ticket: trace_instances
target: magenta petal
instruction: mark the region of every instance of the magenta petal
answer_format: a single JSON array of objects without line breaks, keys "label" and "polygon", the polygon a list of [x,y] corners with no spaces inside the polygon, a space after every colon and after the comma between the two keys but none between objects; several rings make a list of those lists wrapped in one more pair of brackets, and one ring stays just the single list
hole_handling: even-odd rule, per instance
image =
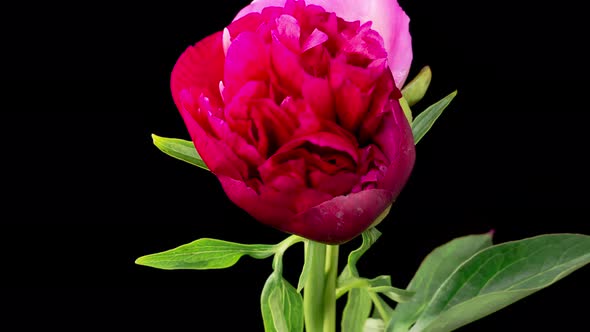
[{"label": "magenta petal", "polygon": [[300,40],[300,27],[297,21],[293,16],[287,15],[282,15],[276,19],[277,30],[275,35],[278,40],[284,45],[292,52],[297,53],[300,51],[299,38]]},{"label": "magenta petal", "polygon": [[225,61],[224,82],[225,86],[224,93],[225,102],[228,103],[241,86],[245,84],[249,81],[263,81],[267,80],[269,71],[268,54],[266,47],[260,36],[252,32],[243,32],[234,39],[227,51],[227,55]]},{"label": "magenta petal", "polygon": [[[381,130],[375,137],[375,141],[381,146],[382,151],[386,152],[387,156],[390,160],[390,164],[387,169],[384,178],[378,183],[378,187],[391,190],[395,198],[400,193],[409,178],[415,162],[415,146],[412,133],[411,128],[407,120],[399,103],[395,102],[392,113],[385,116]],[[395,150],[395,156],[388,155]]]},{"label": "magenta petal", "polygon": [[301,52],[304,52],[325,42],[328,40],[328,35],[321,31],[316,28],[312,32],[304,42],[301,48]]},{"label": "magenta petal", "polygon": [[222,38],[222,32],[218,32],[205,38],[194,45],[187,48],[177,61],[173,69],[171,76],[171,89],[173,98],[176,105],[180,109],[180,92],[189,88],[193,88],[197,89],[211,100],[211,103],[216,106],[221,106],[223,104],[219,90],[219,83],[223,77],[225,56],[224,54]]},{"label": "magenta petal", "polygon": [[[372,22],[372,29],[376,30],[383,37],[385,49],[388,54],[388,63],[393,75],[398,88],[402,87],[408,75],[413,55],[412,54],[411,36],[409,30],[409,18],[400,6],[396,0],[340,0],[336,1],[332,0],[306,0],[307,5],[317,5],[321,6],[328,12],[333,12],[345,20],[349,21]],[[286,0],[255,0],[239,12],[236,19],[245,15],[251,12],[261,12],[264,7],[271,6],[284,6]]]},{"label": "magenta petal", "polygon": [[348,241],[356,237],[369,227],[382,212],[392,203],[393,197],[391,191],[380,189],[371,189],[351,194],[345,196],[339,196],[314,207],[293,217],[284,227],[284,231],[302,236],[315,241],[330,244],[340,244]]},{"label": "magenta petal", "polygon": [[[184,90],[179,97],[179,110],[181,114],[197,150],[205,163],[212,172],[217,175],[223,175],[238,179],[244,178],[247,174],[247,166],[233,151],[225,142],[217,139],[204,129],[202,125],[197,121],[195,115],[206,120],[213,116],[204,109],[200,108],[195,98],[188,90]],[[205,112],[209,114],[201,114]]]},{"label": "magenta petal", "polygon": [[284,222],[290,219],[294,214],[291,210],[273,202],[270,200],[265,200],[252,188],[248,186],[242,181],[225,176],[217,176],[224,190],[228,197],[232,202],[246,211],[255,219],[263,223],[277,228],[283,230],[279,224],[279,222]]},{"label": "magenta petal", "polygon": [[306,101],[317,116],[325,120],[334,121],[335,119],[335,115],[333,98],[329,83],[327,79],[314,77],[310,75],[306,75],[301,88],[303,96]]}]

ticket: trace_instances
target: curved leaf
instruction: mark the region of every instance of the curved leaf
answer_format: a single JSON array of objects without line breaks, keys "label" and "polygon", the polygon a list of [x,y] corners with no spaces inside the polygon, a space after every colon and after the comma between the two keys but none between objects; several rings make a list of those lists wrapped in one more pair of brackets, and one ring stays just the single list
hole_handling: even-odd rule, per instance
[{"label": "curved leaf", "polygon": [[363,331],[363,327],[371,312],[372,306],[371,298],[366,288],[356,288],[349,291],[346,305],[343,311],[341,325],[342,332],[358,332]]},{"label": "curved leaf", "polygon": [[302,332],[304,323],[303,316],[303,301],[301,296],[294,287],[285,280],[278,271],[274,271],[266,282],[261,295],[261,308],[265,330],[267,332]]},{"label": "curved leaf", "polygon": [[193,142],[181,139],[161,137],[154,134],[152,134],[152,137],[154,145],[163,152],[170,156],[201,168],[207,170],[209,170],[205,163],[203,161],[198,153],[195,148]]},{"label": "curved leaf", "polygon": [[275,253],[276,245],[265,245],[257,244],[249,245],[230,242],[215,239],[203,238],[167,251],[143,256],[136,260],[136,264],[143,265],[166,270],[183,269],[194,269],[198,270],[226,268],[232,266],[244,255],[248,255],[254,258],[261,259],[269,257]]},{"label": "curved leaf", "polygon": [[508,242],[482,250],[465,262],[442,284],[410,332],[444,332],[453,330],[492,313],[554,283],[590,262],[590,236],[578,234],[548,234],[518,241]]}]

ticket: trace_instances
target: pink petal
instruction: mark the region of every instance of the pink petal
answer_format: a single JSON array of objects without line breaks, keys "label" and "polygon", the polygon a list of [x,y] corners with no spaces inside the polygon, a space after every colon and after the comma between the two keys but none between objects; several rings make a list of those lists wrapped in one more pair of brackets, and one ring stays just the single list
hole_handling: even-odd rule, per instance
[{"label": "pink petal", "polygon": [[[390,190],[396,198],[399,194],[409,178],[415,162],[415,146],[411,129],[400,105],[396,102],[391,113],[385,116],[381,130],[373,139],[380,144],[382,149],[390,160],[390,164],[388,167],[384,177],[378,184],[378,188],[382,188]],[[396,155],[389,155],[394,151]]]},{"label": "pink petal", "polygon": [[273,39],[270,47],[272,68],[277,76],[274,82],[276,87],[286,89],[285,93],[296,96],[300,95],[300,91],[304,76],[304,70],[299,64],[299,60],[296,54],[295,54],[288,48],[277,40]]},{"label": "pink petal", "polygon": [[189,88],[199,89],[199,94],[202,93],[211,100],[211,103],[216,106],[221,106],[223,103],[219,90],[219,83],[223,77],[225,55],[224,54],[222,38],[223,32],[218,32],[205,38],[194,45],[187,48],[177,61],[172,71],[171,78],[171,89],[173,98],[175,103],[179,109],[181,108],[180,99],[180,92]]},{"label": "pink petal", "polygon": [[224,83],[225,87],[224,92],[224,99],[226,103],[230,102],[232,97],[237,93],[238,89],[249,81],[264,81],[268,79],[269,66],[268,59],[268,53],[265,45],[261,38],[256,33],[250,32],[243,32],[234,39],[227,51],[227,56],[225,60]]},{"label": "pink petal", "polygon": [[390,191],[381,189],[371,189],[343,196],[339,196],[325,202],[295,216],[284,225],[284,231],[295,234],[320,242],[330,244],[340,244],[348,241],[354,238],[367,229],[382,212],[391,204],[394,197]]},{"label": "pink petal", "polygon": [[293,16],[287,15],[282,15],[276,19],[276,23],[277,27],[276,31],[275,36],[281,44],[285,45],[290,51],[294,53],[298,53],[300,49],[299,41],[301,32],[300,27],[297,21]]},{"label": "pink petal", "polygon": [[281,230],[279,223],[283,223],[291,218],[294,214],[291,210],[269,199],[263,199],[255,190],[244,183],[245,182],[226,176],[222,175],[218,177],[225,192],[230,200],[235,204],[246,211],[255,219],[263,223],[277,228]]},{"label": "pink petal", "polygon": [[303,96],[306,101],[317,116],[325,120],[331,121],[335,121],[335,115],[333,98],[329,83],[327,79],[319,78],[308,75],[306,75],[301,88]]},{"label": "pink petal", "polygon": [[225,141],[217,139],[210,133],[197,121],[196,117],[201,117],[205,119],[212,116],[196,99],[192,93],[197,91],[182,90],[179,96],[179,110],[181,114],[197,150],[205,163],[214,174],[228,176],[237,179],[241,179],[248,175],[247,166],[234,152]]},{"label": "pink petal", "polygon": [[[402,87],[408,75],[412,59],[412,53],[411,36],[409,32],[409,18],[400,6],[396,0],[341,0],[337,1],[333,0],[306,0],[307,5],[313,4],[321,6],[328,12],[334,12],[340,17],[348,21],[354,21],[358,20],[362,23],[372,21],[372,29],[376,30],[383,37],[385,48],[388,53],[388,63],[393,75],[398,88]],[[251,4],[247,6],[237,14],[236,19],[252,12],[261,12],[263,8],[270,6],[284,6],[286,0],[254,0]]]},{"label": "pink petal", "polygon": [[323,32],[315,28],[312,32],[303,43],[302,47],[301,48],[301,52],[304,52],[316,46],[320,45],[328,40],[328,36]]}]

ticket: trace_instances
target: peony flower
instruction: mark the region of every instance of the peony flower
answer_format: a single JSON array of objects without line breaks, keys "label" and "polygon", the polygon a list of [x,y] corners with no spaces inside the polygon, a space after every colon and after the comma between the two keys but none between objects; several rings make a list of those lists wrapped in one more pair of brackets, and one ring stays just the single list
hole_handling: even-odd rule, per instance
[{"label": "peony flower", "polygon": [[254,2],[239,12],[234,21],[224,30],[207,37],[185,51],[174,66],[171,79],[172,94],[198,152],[208,167],[218,178],[229,199],[259,221],[283,231],[323,243],[336,244],[351,240],[373,224],[398,196],[411,172],[415,157],[412,133],[398,100],[401,96],[399,89],[406,79],[412,57],[408,18],[395,0],[348,1],[309,0],[262,0]]}]

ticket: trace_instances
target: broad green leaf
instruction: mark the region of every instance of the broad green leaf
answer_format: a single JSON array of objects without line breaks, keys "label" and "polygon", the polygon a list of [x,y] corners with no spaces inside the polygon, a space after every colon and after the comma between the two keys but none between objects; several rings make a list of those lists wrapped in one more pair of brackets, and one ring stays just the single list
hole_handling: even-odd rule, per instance
[{"label": "broad green leaf", "polygon": [[451,331],[490,314],[554,283],[590,262],[590,236],[578,234],[549,234],[493,246],[481,251],[463,263],[439,288],[423,313],[410,331],[415,332],[442,332]]},{"label": "broad green leaf", "polygon": [[431,70],[429,66],[424,66],[417,75],[417,76],[404,86],[402,90],[403,97],[407,100],[409,106],[413,106],[423,98],[428,88],[432,78],[432,74]]},{"label": "broad green leaf", "polygon": [[338,287],[347,279],[351,277],[357,277],[359,276],[356,264],[360,258],[377,240],[382,234],[374,227],[369,229],[362,233],[362,243],[360,247],[350,253],[348,257],[348,262],[344,269],[342,273],[338,278]]},{"label": "broad green leaf", "polygon": [[257,244],[249,245],[230,242],[215,239],[203,238],[167,251],[143,256],[136,260],[136,264],[143,265],[166,270],[183,269],[194,269],[198,270],[213,269],[220,269],[232,266],[245,254],[257,259],[261,259],[269,257],[275,253],[276,245],[265,245]]},{"label": "broad green leaf", "polygon": [[479,251],[492,245],[492,231],[484,234],[472,235],[457,238],[433,250],[424,260],[408,285],[407,290],[416,292],[412,299],[408,302],[397,305],[392,319],[387,327],[387,331],[393,331],[397,332],[408,331],[410,327],[419,317],[434,294],[440,286],[452,273],[457,267]]},{"label": "broad green leaf", "polygon": [[421,139],[430,129],[434,123],[457,94],[456,90],[436,103],[430,106],[416,117],[412,123],[412,130],[414,139],[416,145]]},{"label": "broad green leaf", "polygon": [[347,302],[342,315],[341,328],[342,332],[361,332],[365,323],[371,312],[372,302],[368,291],[364,288],[356,288],[349,291]]},{"label": "broad green leaf", "polygon": [[203,161],[198,153],[195,148],[193,142],[181,139],[161,137],[154,134],[152,134],[152,137],[154,145],[163,152],[170,156],[201,168],[207,170],[209,170],[205,163]]},{"label": "broad green leaf", "polygon": [[374,318],[368,318],[365,322],[362,332],[383,332],[385,328],[383,320]]},{"label": "broad green leaf", "polygon": [[303,331],[304,320],[303,319],[303,301],[301,296],[294,287],[285,280],[278,271],[274,271],[267,280],[264,286],[261,296],[261,308],[264,326],[266,332],[299,332]]}]

